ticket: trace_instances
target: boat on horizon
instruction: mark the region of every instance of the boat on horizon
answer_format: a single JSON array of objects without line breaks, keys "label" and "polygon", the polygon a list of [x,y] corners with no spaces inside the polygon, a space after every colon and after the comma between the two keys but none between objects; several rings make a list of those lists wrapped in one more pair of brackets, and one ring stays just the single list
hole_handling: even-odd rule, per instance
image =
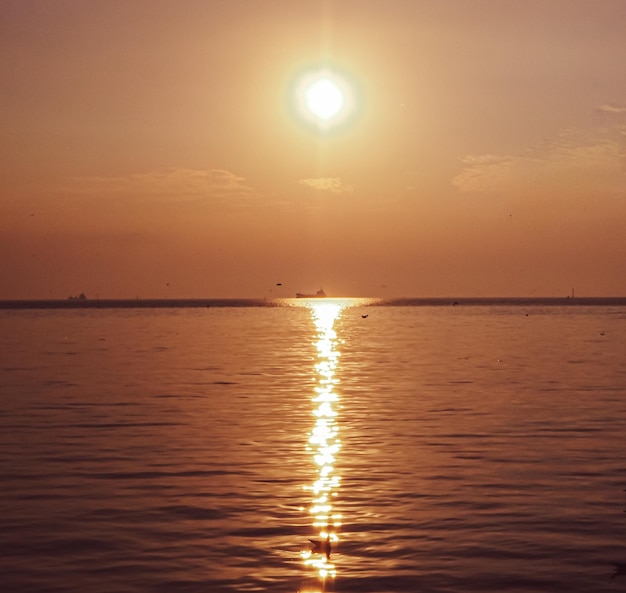
[{"label": "boat on horizon", "polygon": [[300,293],[296,293],[296,298],[326,298],[326,295],[327,296],[322,288],[315,293],[314,294]]}]

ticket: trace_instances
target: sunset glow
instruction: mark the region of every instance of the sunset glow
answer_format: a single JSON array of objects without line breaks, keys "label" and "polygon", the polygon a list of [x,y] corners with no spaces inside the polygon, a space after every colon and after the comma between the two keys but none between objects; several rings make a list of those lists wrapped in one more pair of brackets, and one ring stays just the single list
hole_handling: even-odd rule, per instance
[{"label": "sunset glow", "polygon": [[329,295],[386,297],[566,296],[625,295],[626,213],[624,158],[626,151],[625,2],[616,0],[602,2],[426,1],[297,3],[277,0],[269,10],[262,2],[173,2],[27,2],[5,1],[0,22],[0,123],[5,141],[0,164],[0,249],[3,254],[0,299],[63,299],[83,293],[89,298],[289,298],[322,285]]}]

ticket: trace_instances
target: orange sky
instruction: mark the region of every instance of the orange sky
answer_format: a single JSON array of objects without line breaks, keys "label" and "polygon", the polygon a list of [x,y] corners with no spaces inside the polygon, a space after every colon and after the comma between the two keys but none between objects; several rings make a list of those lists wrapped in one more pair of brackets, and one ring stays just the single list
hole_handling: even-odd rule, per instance
[{"label": "orange sky", "polygon": [[[562,296],[575,287],[577,295],[626,295],[626,3],[622,0],[417,0],[257,1],[164,0],[0,0],[0,298],[64,298],[84,291],[89,297],[279,297],[320,288],[335,296]],[[321,66],[342,74],[354,90],[354,111],[341,127],[319,131],[297,112],[293,90],[301,73]]]}]

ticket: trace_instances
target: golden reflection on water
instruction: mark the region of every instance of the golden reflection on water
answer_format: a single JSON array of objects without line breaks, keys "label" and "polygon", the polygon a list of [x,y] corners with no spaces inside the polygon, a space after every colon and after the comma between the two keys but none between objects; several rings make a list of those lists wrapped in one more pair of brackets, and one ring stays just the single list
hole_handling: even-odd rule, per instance
[{"label": "golden reflection on water", "polygon": [[341,448],[337,420],[338,395],[335,390],[337,381],[334,377],[340,355],[334,323],[347,303],[326,300],[308,303],[317,332],[317,362],[315,366],[318,377],[314,395],[312,399],[313,405],[314,425],[309,435],[307,449],[311,454],[316,471],[316,479],[312,485],[305,485],[304,489],[311,492],[311,500],[309,512],[312,517],[315,537],[311,539],[311,548],[301,552],[304,563],[316,571],[323,587],[327,579],[336,577],[336,566],[331,560],[331,553],[339,542],[338,529],[341,525],[341,515],[333,510],[333,502],[340,484],[340,478],[335,469],[335,459]]}]

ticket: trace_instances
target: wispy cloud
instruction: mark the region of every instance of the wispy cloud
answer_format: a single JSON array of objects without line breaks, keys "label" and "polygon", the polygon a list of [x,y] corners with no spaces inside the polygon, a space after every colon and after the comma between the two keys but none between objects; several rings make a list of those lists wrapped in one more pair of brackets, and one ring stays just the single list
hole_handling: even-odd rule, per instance
[{"label": "wispy cloud", "polygon": [[496,191],[501,188],[510,174],[516,159],[512,156],[484,154],[486,155],[467,155],[462,161],[464,168],[462,172],[453,179],[452,183],[463,192],[481,192]]},{"label": "wispy cloud", "polygon": [[626,105],[619,105],[614,103],[605,104],[599,107],[599,111],[610,114],[626,114]]},{"label": "wispy cloud", "polygon": [[463,169],[451,182],[462,192],[501,193],[514,194],[519,192],[536,193],[548,190],[564,190],[577,193],[595,191],[623,191],[625,179],[626,148],[618,129],[590,136],[580,131],[571,130],[526,151],[520,155],[472,155],[462,159]]},{"label": "wispy cloud", "polygon": [[256,192],[247,184],[245,179],[225,170],[218,169],[202,170],[179,168],[169,168],[168,170],[109,177],[96,176],[86,177],[76,177],[68,179],[61,189],[65,193],[87,197],[134,196],[157,197],[166,199],[201,198],[224,200],[236,200],[253,196]]},{"label": "wispy cloud", "polygon": [[316,190],[340,194],[341,193],[347,193],[353,191],[352,187],[342,182],[340,178],[326,177],[322,177],[320,178],[313,178],[303,179],[298,182],[301,184],[310,187]]}]

